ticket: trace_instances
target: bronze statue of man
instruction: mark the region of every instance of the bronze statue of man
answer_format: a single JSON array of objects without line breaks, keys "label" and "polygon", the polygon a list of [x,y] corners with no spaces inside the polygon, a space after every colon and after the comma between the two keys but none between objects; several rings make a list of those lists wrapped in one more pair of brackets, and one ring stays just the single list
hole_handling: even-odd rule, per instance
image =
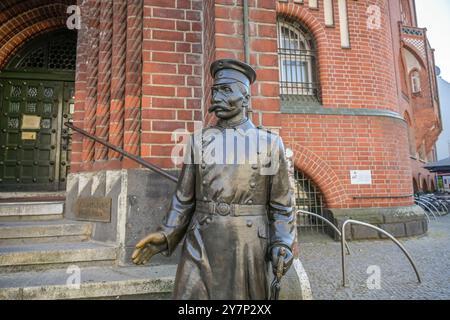
[{"label": "bronze statue of man", "polygon": [[[292,190],[290,186],[284,147],[280,136],[256,126],[247,117],[250,85],[256,80],[256,73],[248,64],[232,59],[223,59],[214,62],[210,68],[214,81],[209,112],[214,112],[218,119],[217,124],[193,134],[190,138],[177,188],[172,200],[170,208],[157,232],[150,234],[138,243],[132,257],[134,264],[144,264],[155,254],[160,252],[169,256],[184,237],[184,242],[175,280],[174,299],[267,299],[269,295],[269,261],[274,272],[279,258],[284,260],[284,273],[288,270],[293,260],[292,247],[295,236],[295,221],[291,200]],[[230,137],[241,137],[239,146],[230,144]],[[230,147],[235,148],[219,151],[220,147]],[[242,152],[231,152],[240,147]],[[286,252],[283,258],[280,251]]]}]

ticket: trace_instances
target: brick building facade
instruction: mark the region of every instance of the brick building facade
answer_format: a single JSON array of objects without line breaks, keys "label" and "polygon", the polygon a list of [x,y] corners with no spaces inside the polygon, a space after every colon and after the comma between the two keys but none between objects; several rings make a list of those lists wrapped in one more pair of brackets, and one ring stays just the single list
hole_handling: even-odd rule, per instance
[{"label": "brick building facade", "polygon": [[[428,42],[425,29],[417,28],[414,0],[278,0],[144,0],[116,1],[78,0],[82,26],[77,32],[74,103],[71,115],[73,124],[167,170],[180,168],[172,161],[172,153],[182,137],[193,131],[197,121],[209,126],[215,120],[207,113],[212,79],[209,74],[209,64],[218,58],[235,58],[246,61],[256,69],[258,78],[252,89],[251,115],[255,123],[279,131],[287,147],[293,150],[296,169],[319,196],[325,214],[339,223],[349,217],[377,224],[399,236],[422,234],[427,228],[423,213],[414,205],[413,192],[432,189],[433,176],[421,166],[434,158],[434,144],[442,129],[434,70],[433,52]],[[129,250],[135,240],[158,222],[174,186],[154,174],[138,169],[138,165],[77,133],[73,133],[67,187],[66,217],[76,218],[74,207],[79,198],[88,196],[112,198],[111,224],[98,223],[94,239],[116,242]],[[69,0],[50,1],[36,0],[23,2],[11,0],[1,3],[0,66],[5,67],[18,49],[28,40],[67,26],[67,6],[75,3]],[[370,171],[370,183],[360,184],[351,179],[351,171]],[[352,232],[354,238],[379,237],[355,227]],[[306,200],[304,208],[313,210]]]}]

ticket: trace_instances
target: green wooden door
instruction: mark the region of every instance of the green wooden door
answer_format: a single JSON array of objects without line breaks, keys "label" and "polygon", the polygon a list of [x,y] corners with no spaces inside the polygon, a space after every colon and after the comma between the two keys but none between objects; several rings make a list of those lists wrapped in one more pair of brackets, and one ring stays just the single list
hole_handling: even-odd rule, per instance
[{"label": "green wooden door", "polygon": [[68,170],[70,147],[70,134],[63,126],[63,122],[70,119],[69,115],[73,104],[73,83],[56,81],[23,80],[13,79],[1,79],[0,83],[1,115],[0,124],[1,131],[0,138],[0,190],[4,191],[25,190],[56,190],[63,189],[65,185],[65,180]]}]

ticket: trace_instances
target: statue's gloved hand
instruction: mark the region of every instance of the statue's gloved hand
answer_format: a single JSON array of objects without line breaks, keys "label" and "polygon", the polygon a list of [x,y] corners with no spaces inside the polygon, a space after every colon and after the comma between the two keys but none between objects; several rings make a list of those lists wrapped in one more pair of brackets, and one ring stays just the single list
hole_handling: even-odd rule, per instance
[{"label": "statue's gloved hand", "polygon": [[[271,250],[271,259],[273,274],[276,275],[279,258],[280,258],[284,259],[283,268],[283,275],[288,271],[293,261],[293,255],[290,249],[287,248],[283,246],[273,246]],[[282,248],[286,251],[285,252],[284,258],[280,256],[280,251]]]},{"label": "statue's gloved hand", "polygon": [[132,262],[138,265],[142,264],[146,264],[154,255],[168,249],[167,248],[167,242],[165,236],[160,232],[156,232],[150,234],[138,242],[134,251],[132,255]]}]

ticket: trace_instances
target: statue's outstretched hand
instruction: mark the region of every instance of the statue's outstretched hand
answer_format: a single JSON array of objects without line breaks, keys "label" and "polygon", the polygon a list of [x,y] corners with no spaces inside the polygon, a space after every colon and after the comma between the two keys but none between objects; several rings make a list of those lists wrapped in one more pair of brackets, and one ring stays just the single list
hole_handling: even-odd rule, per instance
[{"label": "statue's outstretched hand", "polygon": [[167,244],[165,236],[160,232],[156,232],[150,234],[141,240],[136,244],[136,248],[132,255],[132,262],[138,265],[142,264],[146,264],[154,255],[167,249]]}]

